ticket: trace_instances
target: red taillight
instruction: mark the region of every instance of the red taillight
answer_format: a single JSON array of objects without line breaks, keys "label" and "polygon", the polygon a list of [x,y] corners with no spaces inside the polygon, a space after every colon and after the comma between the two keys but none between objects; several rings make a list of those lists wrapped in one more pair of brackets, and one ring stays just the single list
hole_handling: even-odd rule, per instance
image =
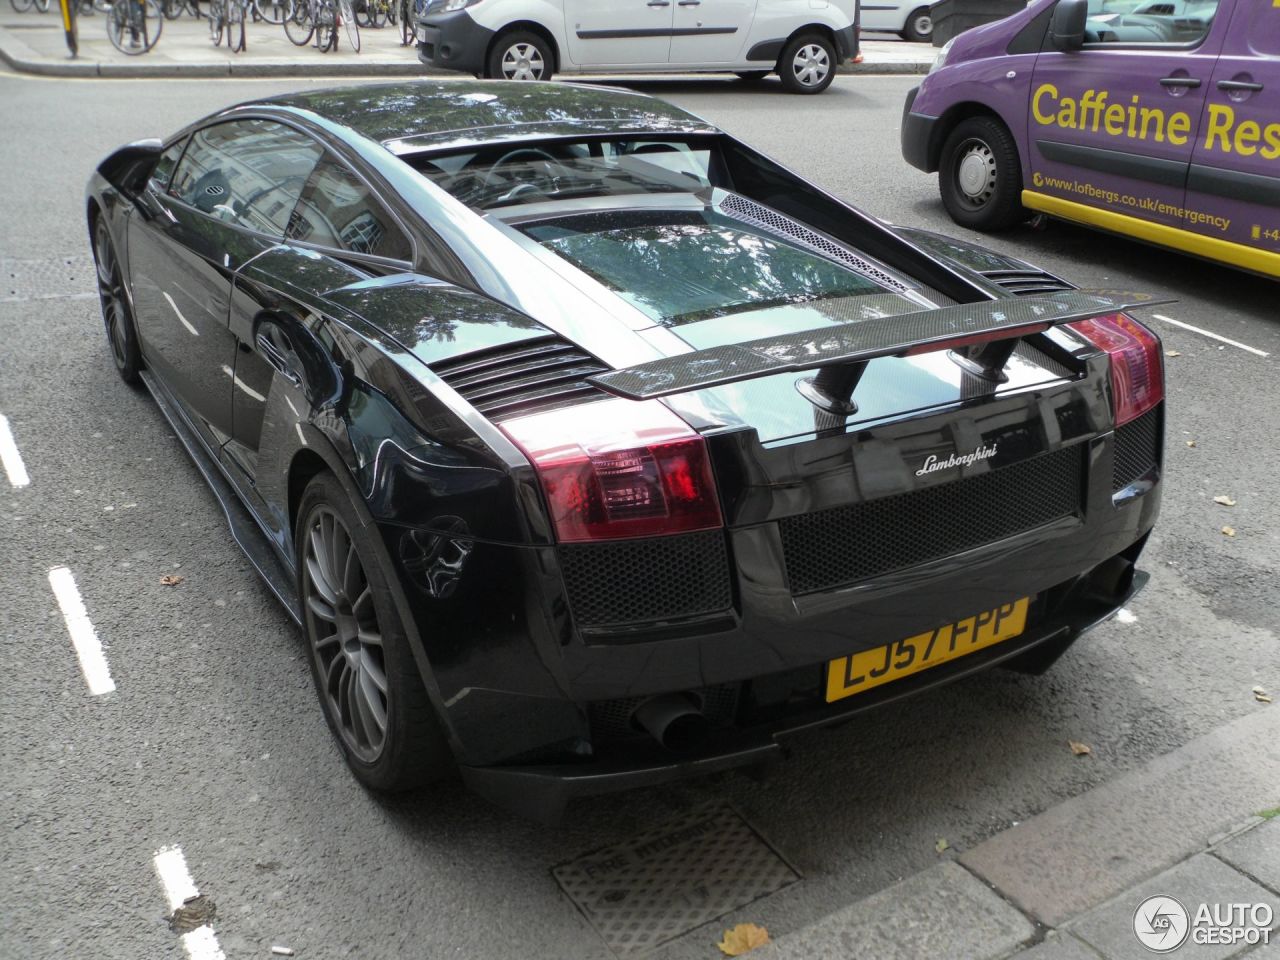
[{"label": "red taillight", "polygon": [[576,541],[636,537],[715,528],[722,524],[714,481],[704,441],[695,431],[660,402],[613,399],[506,421],[501,428],[530,457],[541,479],[559,541]]},{"label": "red taillight", "polygon": [[1119,426],[1136,418],[1160,402],[1164,395],[1163,372],[1159,341],[1155,334],[1125,314],[1116,314],[1067,325],[1095,346],[1109,353],[1114,403],[1115,425]]}]

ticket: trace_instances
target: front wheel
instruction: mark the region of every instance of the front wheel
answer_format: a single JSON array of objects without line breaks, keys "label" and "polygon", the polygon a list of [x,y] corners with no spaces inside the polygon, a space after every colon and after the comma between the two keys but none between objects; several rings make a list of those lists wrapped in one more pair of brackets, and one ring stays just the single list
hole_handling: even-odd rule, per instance
[{"label": "front wheel", "polygon": [[453,770],[452,757],[415,662],[382,563],[372,526],[334,475],[324,471],[309,483],[301,499],[295,536],[299,594],[314,683],[327,721],[351,770],[362,783],[376,790],[394,792],[409,790],[448,776]]},{"label": "front wheel", "polygon": [[311,14],[311,8],[308,0],[297,0],[288,16],[284,19],[284,31],[290,42],[299,47],[305,46],[311,41],[315,27]]},{"label": "front wheel", "polygon": [[231,0],[227,9],[226,32],[226,40],[228,48],[234,53],[239,53],[244,51],[246,47],[246,37],[245,30],[246,6],[239,0]]},{"label": "front wheel", "polygon": [[16,13],[17,12],[22,13],[30,11],[33,5],[33,0],[10,0],[12,6]]},{"label": "front wheel", "polygon": [[909,42],[926,42],[930,40],[933,29],[930,7],[924,6],[911,11],[901,33],[902,38]]},{"label": "front wheel", "polygon": [[1016,145],[1010,133],[999,120],[987,115],[965,119],[951,131],[943,146],[939,171],[939,189],[944,207],[957,224],[979,231],[994,231],[1004,229],[1025,219],[1027,215],[1020,198],[1022,187],[1020,164]]},{"label": "front wheel", "polygon": [[549,44],[541,37],[528,31],[515,31],[501,36],[495,41],[488,57],[486,77],[511,80],[548,80],[552,77],[554,60]]},{"label": "front wheel", "polygon": [[815,32],[794,38],[786,45],[779,60],[778,72],[784,88],[790,92],[802,94],[815,94],[823,91],[833,82],[836,66],[836,52],[831,42],[825,37]]}]

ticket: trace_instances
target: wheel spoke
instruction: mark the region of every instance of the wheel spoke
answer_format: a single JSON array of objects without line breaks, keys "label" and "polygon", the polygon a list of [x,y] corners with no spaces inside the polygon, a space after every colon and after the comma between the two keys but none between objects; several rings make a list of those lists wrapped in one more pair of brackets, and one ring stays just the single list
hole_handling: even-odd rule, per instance
[{"label": "wheel spoke", "polygon": [[382,665],[366,651],[361,654],[361,666],[362,672],[377,691],[385,697],[388,690],[388,683]]},{"label": "wheel spoke", "polygon": [[331,606],[336,606],[338,599],[336,592],[328,580],[326,574],[318,560],[313,557],[307,557],[306,562],[311,583],[324,600]]},{"label": "wheel spoke", "polygon": [[344,716],[342,705],[342,691],[346,672],[348,672],[346,658],[339,652],[328,664],[325,670],[325,688],[337,701],[340,717]]},{"label": "wheel spoke", "polygon": [[311,595],[307,599],[307,606],[314,615],[322,620],[332,623],[336,623],[336,612],[332,604],[327,602],[322,596]]},{"label": "wheel spoke", "polygon": [[362,608],[372,600],[372,588],[367,586],[359,595],[352,605],[352,613],[358,620],[364,618],[361,612]]},{"label": "wheel spoke", "polygon": [[363,644],[367,646],[374,646],[380,648],[383,646],[383,639],[380,631],[363,628],[358,628],[357,633],[357,639]]},{"label": "wheel spoke", "polygon": [[[357,701],[361,708],[362,719],[366,721],[366,731],[371,734],[376,733],[379,743],[386,731],[387,719],[386,713],[382,700],[382,692],[378,687],[376,681],[366,669],[361,669],[356,691]],[[371,746],[375,744],[372,735],[369,739]],[[385,677],[383,683],[385,687]]]}]

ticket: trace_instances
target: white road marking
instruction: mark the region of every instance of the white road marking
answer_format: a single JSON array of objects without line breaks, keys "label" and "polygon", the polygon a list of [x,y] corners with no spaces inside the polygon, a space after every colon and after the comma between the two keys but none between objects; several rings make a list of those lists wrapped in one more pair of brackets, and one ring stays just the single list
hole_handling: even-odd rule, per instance
[{"label": "white road marking", "polygon": [[172,309],[174,313],[186,329],[194,336],[199,336],[199,332],[185,317],[167,292],[162,291],[162,295]]},{"label": "white road marking", "polygon": [[25,487],[31,482],[10,427],[6,416],[0,415],[0,462],[3,466],[11,485],[15,488]]},{"label": "white road marking", "polygon": [[[199,892],[190,874],[180,847],[176,846],[163,847],[155,853],[153,860],[156,871],[171,911],[176,910],[192,898],[199,896]],[[213,927],[205,924],[183,935],[184,946],[192,960],[227,960],[219,945]]]},{"label": "white road marking", "polygon": [[111,675],[101,643],[89,618],[72,574],[67,567],[57,567],[49,571],[48,579],[57,600],[91,694],[96,696],[114,691],[116,687]]},{"label": "white road marking", "polygon": [[1264,358],[1270,356],[1268,352],[1256,348],[1228,338],[1215,333],[1163,315],[1152,313],[1154,318],[1187,330],[1200,334],[1218,341],[1238,348]]},{"label": "white road marking", "polygon": [[222,365],[222,371],[232,378],[233,383],[254,400],[266,403],[266,397],[261,394],[247,385],[235,375],[233,369],[228,365]]}]

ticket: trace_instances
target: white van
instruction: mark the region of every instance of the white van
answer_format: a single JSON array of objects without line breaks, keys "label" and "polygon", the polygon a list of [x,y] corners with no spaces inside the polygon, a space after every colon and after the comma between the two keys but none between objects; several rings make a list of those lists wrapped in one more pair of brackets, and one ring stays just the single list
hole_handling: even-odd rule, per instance
[{"label": "white van", "polygon": [[428,0],[417,19],[419,59],[426,64],[495,78],[545,80],[555,73],[725,71],[753,81],[777,71],[784,87],[795,93],[819,93],[831,84],[837,65],[856,55],[858,0]]},{"label": "white van", "polygon": [[860,26],[863,32],[882,32],[895,33],[910,42],[928,42],[932,36],[933,26],[930,5],[919,0],[868,0],[861,4]]}]

